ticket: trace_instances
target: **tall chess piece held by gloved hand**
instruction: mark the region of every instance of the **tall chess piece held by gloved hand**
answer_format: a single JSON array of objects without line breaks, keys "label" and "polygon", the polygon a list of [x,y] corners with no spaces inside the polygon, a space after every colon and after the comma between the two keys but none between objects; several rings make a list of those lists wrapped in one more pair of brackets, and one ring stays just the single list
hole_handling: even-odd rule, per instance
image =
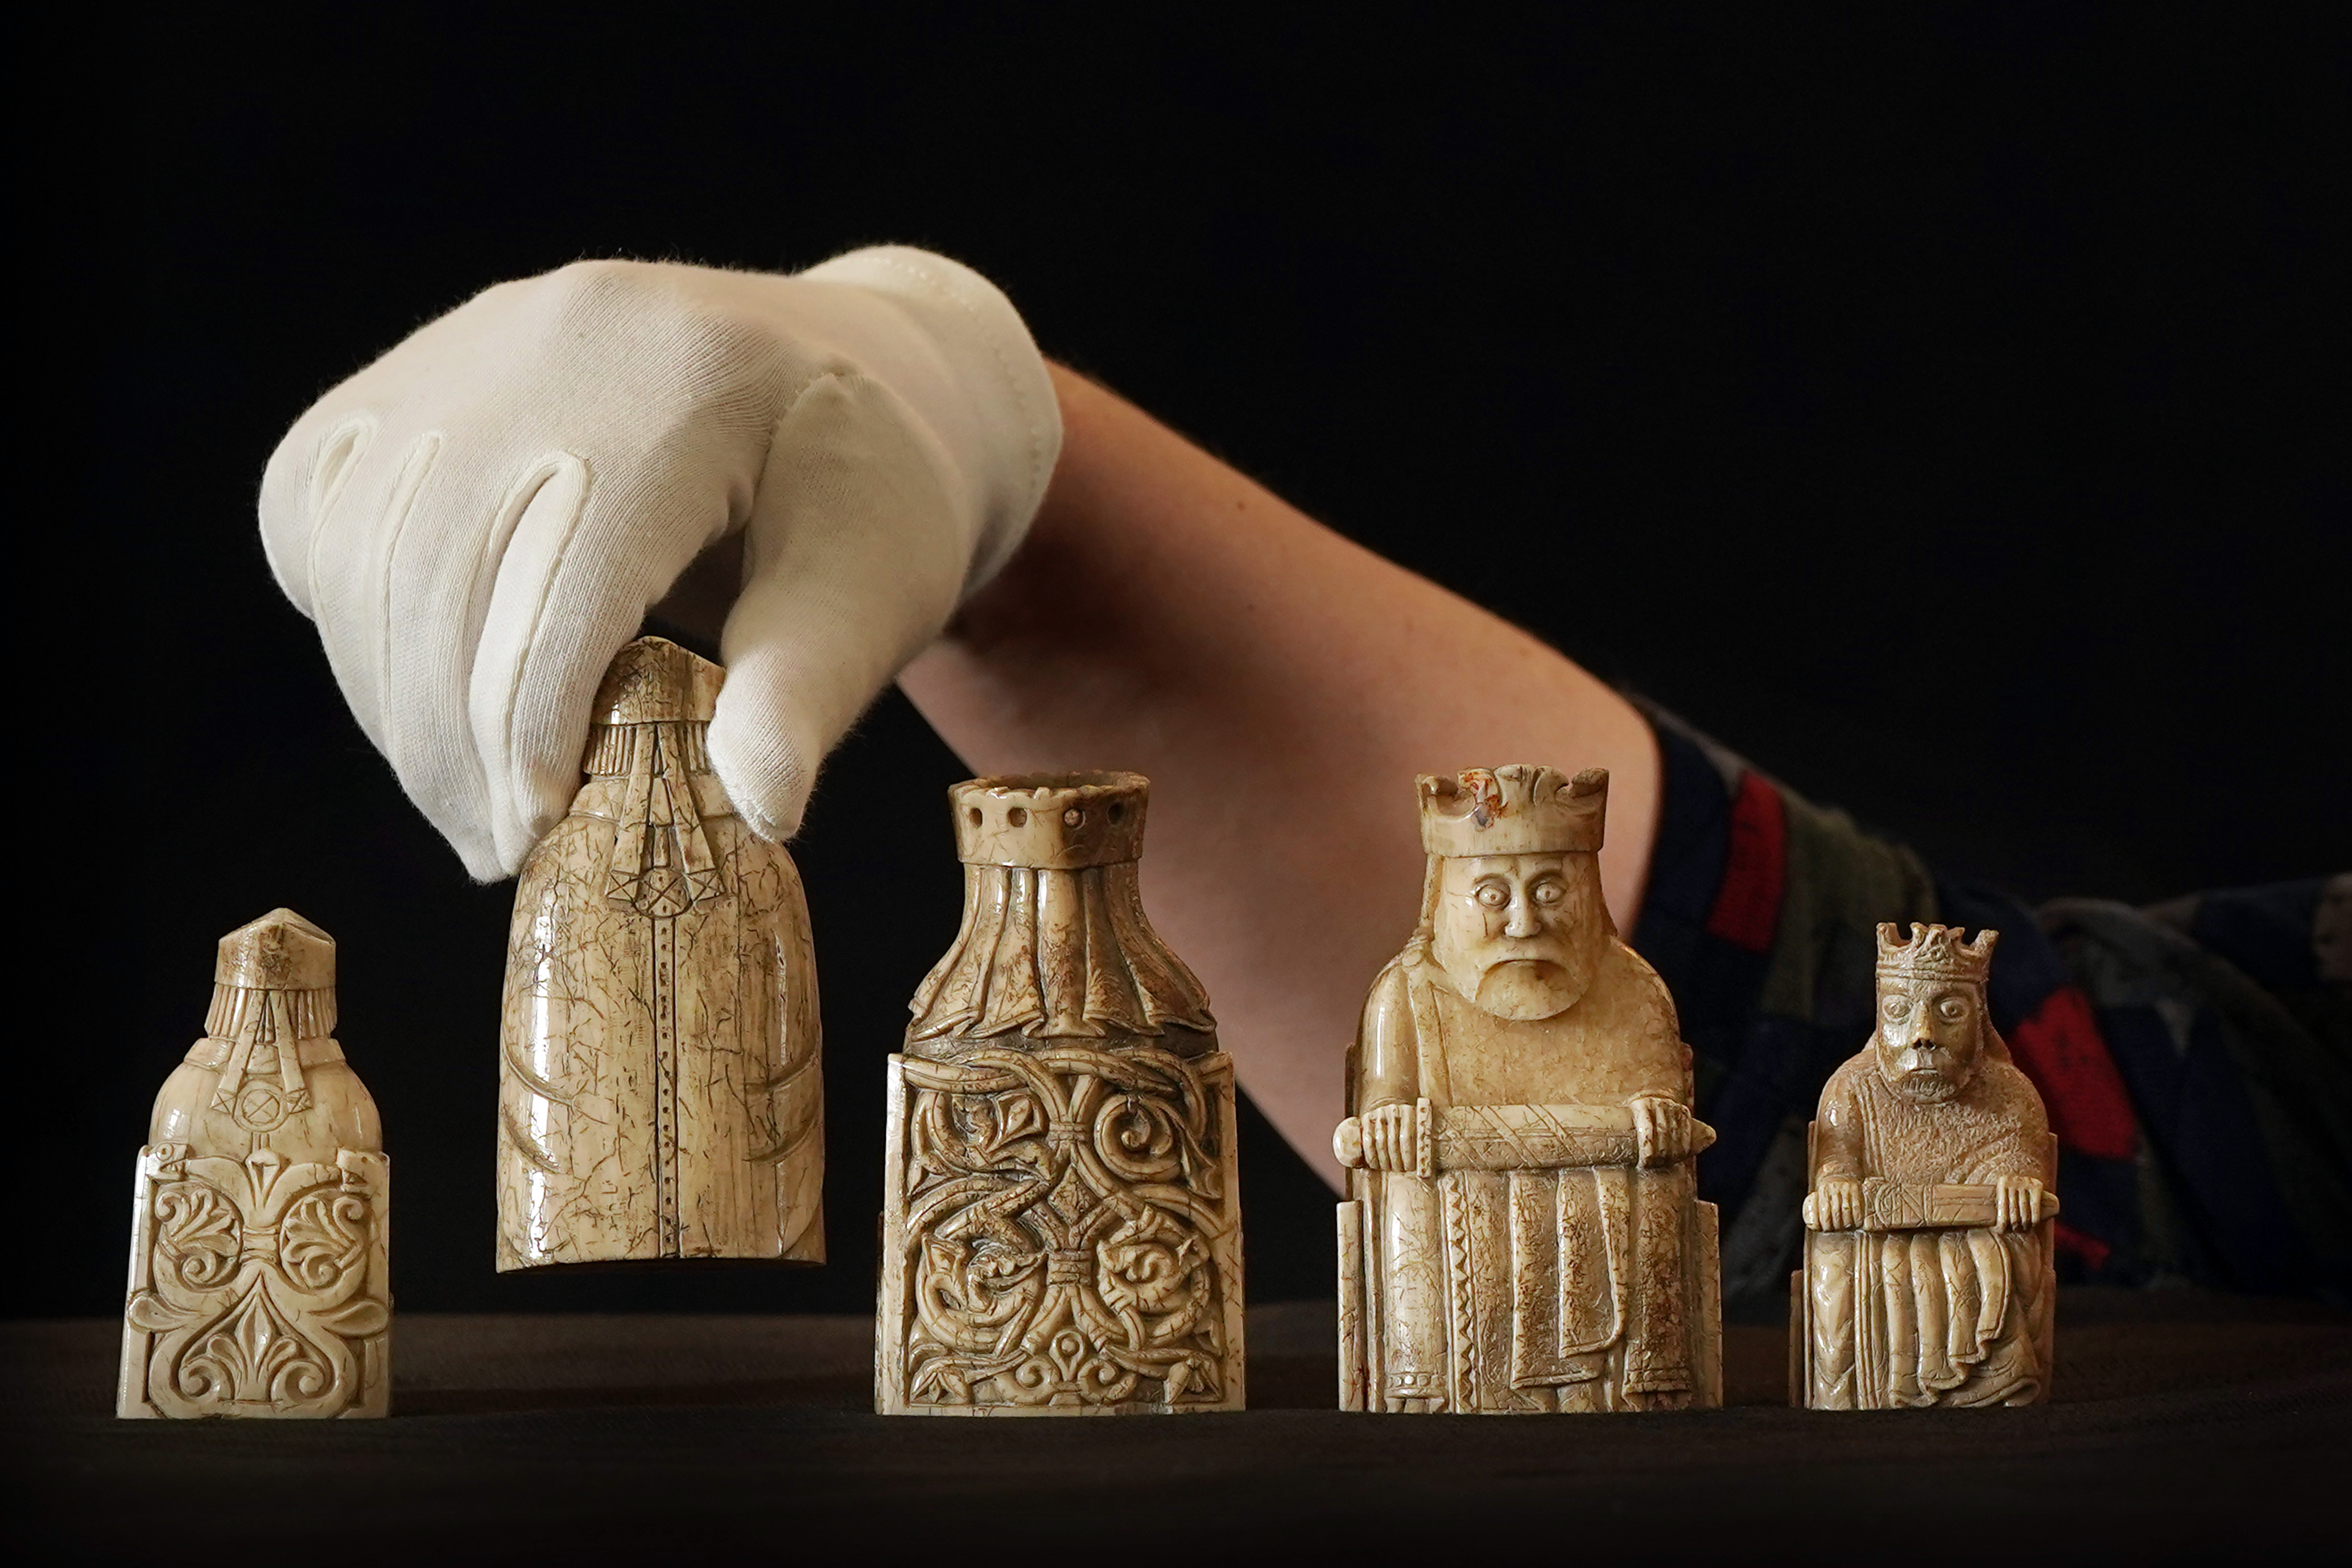
[{"label": "tall chess piece held by gloved hand", "polygon": [[568,815],[529,856],[519,880],[508,959],[500,1042],[497,1260],[501,1271],[559,1264],[727,1258],[815,1264],[824,1260],[822,1044],[814,962],[803,885],[788,853],[747,827],[712,772],[704,740],[725,673],[719,667],[659,637],[642,637],[621,650],[597,695],[583,785]]}]

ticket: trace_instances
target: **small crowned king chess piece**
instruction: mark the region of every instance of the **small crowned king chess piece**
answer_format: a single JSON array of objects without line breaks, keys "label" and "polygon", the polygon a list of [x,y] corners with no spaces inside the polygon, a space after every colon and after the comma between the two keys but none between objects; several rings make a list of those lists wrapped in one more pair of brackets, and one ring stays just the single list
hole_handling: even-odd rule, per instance
[{"label": "small crowned king chess piece", "polygon": [[1691,1113],[1691,1063],[1664,982],[1618,938],[1603,900],[1597,862],[1604,831],[1607,773],[1515,765],[1419,780],[1422,835],[1428,858],[1422,921],[1407,947],[1374,981],[1348,1069],[1349,1115],[1335,1135],[1335,1152],[1350,1173],[1350,1199],[1339,1205],[1339,1405],[1347,1410],[1513,1414],[1674,1408],[1720,1405],[1720,1313],[1716,1209],[1696,1200],[1692,1160],[1714,1137]]},{"label": "small crowned king chess piece", "polygon": [[520,872],[508,956],[501,1038],[497,1264],[503,1270],[574,1263],[720,1258],[823,1262],[821,1026],[810,927],[801,879],[785,849],[757,837],[736,813],[711,770],[704,741],[724,671],[663,638],[644,637],[620,650],[600,687],[583,767],[588,776],[567,816],[534,849]]},{"label": "small crowned king chess piece", "polygon": [[2013,1064],[1987,1012],[1985,986],[1998,931],[1983,931],[1971,943],[1955,928],[1914,925],[1907,942],[1892,924],[1878,925],[1877,1014],[1873,1039],[1828,1079],[1811,1133],[1804,1267],[1792,1277],[1791,1404],[1822,1410],[2032,1404],[2047,1397],[2053,1363],[2055,1143],[2036,1089]]},{"label": "small crowned king chess piece", "polygon": [[903,1054],[889,1058],[876,1406],[884,1414],[1086,1415],[1235,1410],[1244,1406],[1243,1284],[1233,1079],[1201,985],[1146,921],[1137,879],[1149,784],[1138,774],[1111,773],[981,779],[950,791],[966,899],[958,938],[916,994]]},{"label": "small crowned king chess piece", "polygon": [[205,1033],[160,1089],[138,1165],[117,1412],[123,1418],[383,1416],[389,1391],[389,1171],[375,1106],[331,1034],[336,1024],[335,943],[323,931],[282,908],[222,938]]}]

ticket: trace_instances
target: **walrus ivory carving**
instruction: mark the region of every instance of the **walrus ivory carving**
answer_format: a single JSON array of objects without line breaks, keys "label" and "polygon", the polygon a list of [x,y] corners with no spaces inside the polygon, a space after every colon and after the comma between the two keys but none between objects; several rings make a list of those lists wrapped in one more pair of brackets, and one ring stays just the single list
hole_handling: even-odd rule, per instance
[{"label": "walrus ivory carving", "polygon": [[588,776],[565,819],[533,850],[520,876],[507,963],[501,1037],[497,1262],[501,1271],[569,1263],[719,1258],[823,1262],[821,1039],[814,961],[802,880],[785,850],[755,836],[733,809],[711,770],[704,742],[724,670],[663,638],[644,637],[620,651],[599,689],[583,768]]},{"label": "walrus ivory carving", "polygon": [[1692,1115],[1691,1059],[1663,981],[1618,938],[1602,899],[1597,862],[1604,828],[1607,773],[1516,765],[1418,780],[1427,864],[1421,925],[1372,985],[1348,1069],[1349,1115],[1335,1133],[1335,1154],[1350,1172],[1349,1200],[1339,1205],[1340,1408],[1381,1413],[1538,1414],[1714,1406],[1721,1403],[1717,1212],[1696,1198],[1692,1161],[1714,1138]]},{"label": "walrus ivory carving", "polygon": [[876,1407],[884,1414],[1047,1415],[1236,1410],[1244,1405],[1242,1260],[1232,1070],[1200,984],[1146,921],[1137,881],[1149,784],[1131,773],[973,780],[950,792],[966,900],[960,935],[915,994],[904,1051],[889,1058]]},{"label": "walrus ivory carving", "polygon": [[1908,941],[1886,923],[1877,926],[1877,1010],[1872,1040],[1827,1080],[1811,1131],[1804,1267],[1792,1276],[1791,1404],[1822,1410],[2035,1404],[2047,1398],[2053,1364],[2055,1142],[2037,1090],[2012,1061],[1987,1011],[1985,986],[1998,931],[1985,930],[1971,942],[1955,927],[1914,925]]},{"label": "walrus ivory carving", "polygon": [[331,936],[283,908],[222,938],[205,1030],[160,1090],[138,1168],[116,1414],[125,1417],[366,1418],[386,1415],[390,1382],[389,1171],[375,1106],[336,1041],[335,945]]}]

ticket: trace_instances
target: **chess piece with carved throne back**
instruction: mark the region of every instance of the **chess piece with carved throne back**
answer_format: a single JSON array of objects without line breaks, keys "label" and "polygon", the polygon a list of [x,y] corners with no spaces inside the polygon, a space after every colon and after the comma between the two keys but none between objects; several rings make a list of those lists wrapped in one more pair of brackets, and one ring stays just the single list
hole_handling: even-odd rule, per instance
[{"label": "chess piece with carved throne back", "polygon": [[1714,1135],[1691,1115],[1691,1060],[1664,983],[1617,935],[1601,895],[1598,861],[1605,819],[1607,773],[1515,765],[1418,780],[1422,834],[1428,857],[1422,921],[1405,949],[1374,981],[1349,1066],[1349,1110],[1334,1150],[1350,1173],[1349,1200],[1339,1205],[1340,1407],[1379,1413],[1523,1414],[1650,1410],[1720,1404],[1717,1214],[1696,1197],[1692,1161]]},{"label": "chess piece with carved throne back", "polygon": [[1811,1131],[1804,1266],[1792,1276],[1791,1404],[1823,1410],[2032,1404],[2047,1399],[2053,1362],[2055,1143],[2038,1091],[2017,1067],[1990,1020],[1984,989],[1999,932],[1988,930],[1969,942],[1958,928],[1915,925],[1907,941],[1886,923],[1877,927],[1877,1018],[1870,1044],[1831,1075]]},{"label": "chess piece with carved throne back", "polygon": [[336,1021],[335,943],[322,930],[282,908],[222,939],[205,1031],[160,1090],[138,1167],[117,1410],[125,1418],[383,1416],[390,1383],[389,1172],[375,1107],[332,1035]]}]

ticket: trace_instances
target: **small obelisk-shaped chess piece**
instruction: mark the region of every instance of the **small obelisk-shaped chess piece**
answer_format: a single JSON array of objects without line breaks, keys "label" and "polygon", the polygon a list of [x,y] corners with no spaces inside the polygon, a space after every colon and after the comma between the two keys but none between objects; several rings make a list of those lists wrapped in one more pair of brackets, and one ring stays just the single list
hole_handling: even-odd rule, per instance
[{"label": "small obelisk-shaped chess piece", "polygon": [[1335,1153],[1351,1170],[1349,1200],[1339,1205],[1340,1408],[1381,1413],[1531,1414],[1678,1408],[1720,1405],[1720,1315],[1716,1208],[1696,1199],[1692,1161],[1714,1138],[1693,1116],[1690,1061],[1665,985],[1616,935],[1599,880],[1608,775],[1514,765],[1418,780],[1422,835],[1428,858],[1421,926],[1371,987],[1349,1068],[1349,1111],[1335,1136]]},{"label": "small obelisk-shaped chess piece", "polygon": [[508,956],[501,1037],[497,1263],[501,1271],[571,1263],[719,1258],[822,1263],[823,1105],[820,1020],[810,925],[800,876],[784,848],[759,838],[736,813],[711,769],[704,740],[724,675],[721,668],[659,637],[643,637],[620,650],[598,690],[582,788],[566,817],[533,849],[520,876]]},{"label": "small obelisk-shaped chess piece", "polygon": [[138,1165],[117,1413],[121,1417],[359,1417],[386,1414],[390,1374],[389,1171],[375,1106],[336,1042],[335,943],[322,930],[282,908],[222,938],[205,1033],[160,1089]]},{"label": "small obelisk-shaped chess piece", "polygon": [[1148,923],[1137,882],[1149,782],[1131,773],[1035,775],[966,782],[949,792],[966,897],[956,942],[916,993],[903,1054],[889,1058],[876,1406],[884,1414],[1052,1415],[1238,1410],[1244,1405],[1242,1258],[1233,1077],[1200,984]]},{"label": "small obelisk-shaped chess piece", "polygon": [[1792,1276],[1791,1404],[1822,1410],[2034,1404],[2047,1398],[2053,1364],[2055,1144],[2041,1099],[1992,1026],[1984,992],[1998,931],[1984,930],[1970,942],[1958,928],[1914,924],[1909,941],[1886,923],[1877,926],[1877,1010],[1872,1040],[1829,1078],[1811,1132],[1804,1267]]}]

